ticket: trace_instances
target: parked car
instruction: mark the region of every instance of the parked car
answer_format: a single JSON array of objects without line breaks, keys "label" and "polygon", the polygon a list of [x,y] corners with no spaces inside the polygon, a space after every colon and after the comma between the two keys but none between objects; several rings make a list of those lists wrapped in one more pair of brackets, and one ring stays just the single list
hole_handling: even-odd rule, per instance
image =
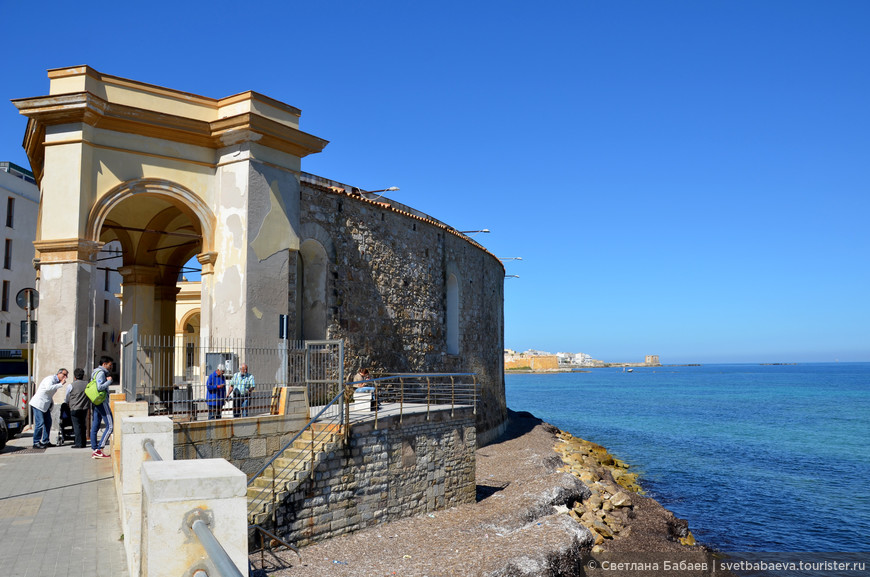
[{"label": "parked car", "polygon": [[17,407],[9,404],[0,402],[0,417],[5,423],[8,433],[8,438],[11,439],[22,431],[25,423],[25,418]]}]

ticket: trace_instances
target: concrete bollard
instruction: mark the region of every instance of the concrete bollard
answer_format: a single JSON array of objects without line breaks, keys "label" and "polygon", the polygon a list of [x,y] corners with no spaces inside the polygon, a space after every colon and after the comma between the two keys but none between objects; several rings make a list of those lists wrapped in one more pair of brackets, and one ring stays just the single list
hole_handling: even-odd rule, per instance
[{"label": "concrete bollard", "polygon": [[190,528],[190,521],[196,518],[206,521],[214,535],[242,574],[248,573],[246,475],[222,458],[177,461],[144,462],[141,469],[142,481],[141,577],[154,577],[190,575],[201,569],[213,575],[213,566],[199,540]]},{"label": "concrete bollard", "polygon": [[139,575],[141,538],[142,496],[141,468],[143,463],[151,459],[143,446],[146,440],[151,441],[163,460],[173,461],[173,422],[166,416],[150,417],[142,417],[126,416],[121,420],[119,437],[121,438],[119,468],[116,478],[119,485],[122,507],[121,514],[125,539],[124,540],[130,575]]}]

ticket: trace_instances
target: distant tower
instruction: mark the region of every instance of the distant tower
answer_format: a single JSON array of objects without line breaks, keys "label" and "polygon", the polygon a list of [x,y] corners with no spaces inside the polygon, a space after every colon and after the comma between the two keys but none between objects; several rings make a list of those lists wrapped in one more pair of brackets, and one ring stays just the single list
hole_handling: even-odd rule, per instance
[{"label": "distant tower", "polygon": [[645,358],[645,364],[650,365],[658,365],[660,364],[658,355],[646,355]]}]

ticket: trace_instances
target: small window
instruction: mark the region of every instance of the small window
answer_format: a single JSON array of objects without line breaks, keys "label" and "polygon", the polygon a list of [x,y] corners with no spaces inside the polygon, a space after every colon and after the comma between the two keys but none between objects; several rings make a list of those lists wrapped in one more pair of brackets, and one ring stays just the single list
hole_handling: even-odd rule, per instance
[{"label": "small window", "polygon": [[104,291],[109,291],[110,289],[109,271],[107,267],[105,270],[104,268]]},{"label": "small window", "polygon": [[0,310],[5,312],[9,310],[10,283],[10,281],[6,281],[4,280],[2,284],[2,298],[0,298]]},{"label": "small window", "polygon": [[12,239],[5,239],[4,262],[4,269],[11,269],[12,251]]},{"label": "small window", "polygon": [[103,331],[102,336],[101,343],[102,347],[102,351],[107,351],[108,339],[108,333]]},{"label": "small window", "polygon": [[12,324],[8,323],[6,325],[6,338],[10,338],[11,336],[11,325]]},{"label": "small window", "polygon": [[7,201],[7,205],[6,226],[13,229],[14,217],[14,211],[15,197],[8,197]]},{"label": "small window", "polygon": [[103,301],[103,323],[108,325],[109,321],[109,302],[107,299]]}]

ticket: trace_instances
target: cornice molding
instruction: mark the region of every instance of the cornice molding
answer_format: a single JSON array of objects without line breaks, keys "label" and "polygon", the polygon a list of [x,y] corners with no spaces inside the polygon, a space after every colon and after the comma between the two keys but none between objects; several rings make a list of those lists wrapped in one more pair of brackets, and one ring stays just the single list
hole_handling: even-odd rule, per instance
[{"label": "cornice molding", "polygon": [[45,126],[81,123],[105,130],[140,135],[217,150],[229,146],[245,142],[253,142],[300,158],[322,151],[328,141],[252,112],[248,112],[208,122],[109,102],[89,92],[65,94],[12,100],[20,113],[29,118],[24,145],[38,181],[42,178],[45,141]]}]

